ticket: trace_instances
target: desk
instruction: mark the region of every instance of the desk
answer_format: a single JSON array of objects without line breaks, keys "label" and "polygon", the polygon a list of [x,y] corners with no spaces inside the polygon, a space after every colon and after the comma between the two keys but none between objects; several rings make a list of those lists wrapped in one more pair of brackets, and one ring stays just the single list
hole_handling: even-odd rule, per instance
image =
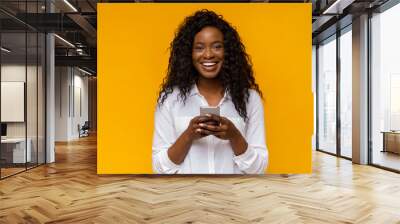
[{"label": "desk", "polygon": [[26,149],[26,155],[25,152],[25,138],[7,138],[5,139],[1,139],[1,147],[2,152],[1,153],[2,159],[6,159],[6,163],[20,163],[31,162],[31,146],[32,142],[30,138],[26,139],[28,143]]},{"label": "desk", "polygon": [[390,131],[386,132],[380,132],[383,133],[383,152],[390,152],[400,154],[400,133],[399,131],[393,132],[395,131]]}]

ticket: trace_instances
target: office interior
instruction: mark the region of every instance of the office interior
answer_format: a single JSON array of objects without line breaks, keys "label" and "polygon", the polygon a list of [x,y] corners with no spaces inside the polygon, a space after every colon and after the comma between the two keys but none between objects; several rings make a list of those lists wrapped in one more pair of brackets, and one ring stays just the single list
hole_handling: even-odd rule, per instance
[{"label": "office interior", "polygon": [[[30,176],[29,170],[57,163],[57,150],[72,142],[78,142],[97,135],[97,113],[96,28],[96,2],[167,2],[156,1],[36,0],[1,0],[0,5],[0,36],[1,54],[0,58],[1,108],[0,182],[6,183],[11,179],[21,175]],[[400,31],[398,27],[400,20],[400,2],[396,0],[301,0],[288,1],[274,0],[260,1],[237,1],[235,2],[302,3],[312,3],[313,74],[314,116],[313,155],[325,155],[338,160],[323,169],[336,169],[337,164],[348,160],[353,164],[347,169],[354,169],[360,165],[376,168],[372,172],[388,172],[397,175],[400,171],[400,65],[398,61],[400,49]],[[64,153],[75,153],[74,149]]]},{"label": "office interior", "polygon": [[[316,93],[315,98],[316,118],[316,149],[361,164],[367,164],[396,172],[400,171],[399,118],[400,107],[399,76],[399,68],[395,58],[398,56],[399,45],[396,40],[400,35],[395,25],[400,19],[400,5],[393,1],[359,2],[355,1],[343,10],[343,15],[332,19],[336,21],[336,29],[332,26],[322,31],[315,31],[317,26],[313,22],[313,52],[314,62],[313,66]],[[318,25],[318,20],[326,19],[322,17],[315,21]]]},{"label": "office interior", "polygon": [[82,13],[78,13],[74,6],[62,1],[36,1],[6,0],[0,2],[1,74],[1,114],[0,179],[5,178],[41,165],[55,162],[55,143],[78,139],[90,131],[95,133],[97,121],[95,117],[96,109],[96,15],[95,10],[96,2],[79,1],[77,6]]}]

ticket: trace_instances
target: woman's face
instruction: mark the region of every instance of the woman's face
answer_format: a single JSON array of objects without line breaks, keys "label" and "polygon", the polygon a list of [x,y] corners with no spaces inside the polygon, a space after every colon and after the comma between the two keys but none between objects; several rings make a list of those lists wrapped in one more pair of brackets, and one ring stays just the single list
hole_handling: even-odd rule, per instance
[{"label": "woman's face", "polygon": [[223,36],[222,32],[218,29],[214,27],[208,26],[210,27],[205,27],[199,32],[195,35],[192,52],[192,58],[193,64],[196,69],[202,77],[209,79],[215,78],[220,71],[224,60],[224,55]]}]

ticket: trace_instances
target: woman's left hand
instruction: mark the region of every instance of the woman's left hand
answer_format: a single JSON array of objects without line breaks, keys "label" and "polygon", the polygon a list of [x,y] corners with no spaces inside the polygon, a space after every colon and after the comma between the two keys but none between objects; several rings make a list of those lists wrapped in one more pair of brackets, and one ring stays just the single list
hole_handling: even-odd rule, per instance
[{"label": "woman's left hand", "polygon": [[212,124],[206,123],[198,123],[201,128],[201,133],[207,135],[213,135],[221,139],[229,140],[232,146],[233,151],[236,156],[240,155],[246,152],[248,146],[247,142],[244,138],[240,132],[230,120],[224,117],[219,116],[211,114],[207,114],[211,119],[216,121],[219,125]]},{"label": "woman's left hand", "polygon": [[241,135],[239,131],[232,122],[228,119],[227,118],[212,114],[208,114],[205,116],[209,116],[212,120],[216,121],[219,125],[214,125],[207,123],[201,123],[198,125],[202,128],[201,129],[202,134],[211,135],[213,135],[221,139],[227,140],[231,140]]}]

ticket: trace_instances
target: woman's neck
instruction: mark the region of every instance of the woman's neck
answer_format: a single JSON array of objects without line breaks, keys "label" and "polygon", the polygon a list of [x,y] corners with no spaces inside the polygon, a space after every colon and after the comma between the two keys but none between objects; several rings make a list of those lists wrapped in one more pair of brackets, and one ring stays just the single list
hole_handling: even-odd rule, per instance
[{"label": "woman's neck", "polygon": [[206,79],[202,77],[199,77],[197,84],[197,87],[201,95],[219,95],[223,96],[224,92],[224,91],[223,87],[221,83],[217,78],[211,79]]}]

